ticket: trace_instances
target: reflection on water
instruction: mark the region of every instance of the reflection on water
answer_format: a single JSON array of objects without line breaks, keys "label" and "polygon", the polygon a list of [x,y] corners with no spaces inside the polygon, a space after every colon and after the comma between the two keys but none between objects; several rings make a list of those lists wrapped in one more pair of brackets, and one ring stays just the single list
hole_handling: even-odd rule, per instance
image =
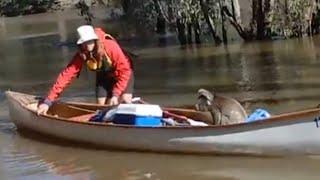
[{"label": "reflection on water", "polygon": [[215,157],[209,156],[175,155],[144,153],[122,152],[115,152],[103,150],[74,148],[74,146],[61,146],[57,144],[35,141],[26,138],[17,136],[11,139],[11,146],[3,147],[1,159],[4,164],[6,172],[12,179],[81,179],[85,180],[98,179],[124,179],[128,180],[143,179],[213,179],[221,180],[230,179],[244,179],[248,180],[252,179],[288,179],[292,180],[305,178],[310,179],[318,179],[319,157],[272,158],[256,157],[219,156]]},{"label": "reflection on water", "polygon": [[23,179],[39,179],[43,178],[58,179],[83,179],[88,180],[93,179],[92,172],[89,168],[85,167],[79,167],[75,166],[74,160],[67,158],[62,162],[58,162],[54,160],[48,160],[43,156],[39,156],[38,154],[34,154],[34,150],[29,148],[22,148],[18,150],[14,147],[8,147],[3,149],[2,154],[3,154],[2,158],[4,163],[7,170],[12,173],[11,177],[23,177]]},{"label": "reflection on water", "polygon": [[[142,59],[137,68],[137,73],[143,80],[139,85],[144,92],[152,94],[153,97],[159,94],[174,94],[178,102],[182,102],[189,103],[194,102],[194,94],[199,87],[204,87],[209,89],[213,89],[217,92],[235,97],[241,101],[246,102],[253,108],[257,105],[270,108],[272,112],[278,113],[284,110],[291,110],[313,106],[319,103],[316,101],[320,98],[318,92],[320,85],[318,77],[318,53],[316,50],[318,36],[313,39],[293,40],[283,41],[241,44],[235,44],[225,47],[203,47],[199,49],[182,50],[177,47],[173,47],[162,49],[149,49],[140,51]],[[147,77],[143,74],[151,74]],[[273,105],[281,105],[280,108]],[[154,66],[154,70],[150,71]],[[163,99],[162,97],[156,100]]]},{"label": "reflection on water", "polygon": [[[318,179],[319,157],[275,158],[190,156],[107,151],[73,146],[66,143],[55,143],[47,141],[45,136],[41,140],[22,135],[9,120],[7,104],[3,94],[5,90],[10,89],[35,94],[44,95],[56,77],[58,72],[66,65],[75,51],[75,46],[59,46],[60,37],[55,35],[50,36],[19,40],[0,40],[0,170],[0,179],[129,179],[259,179]],[[195,93],[199,87],[206,88],[236,98],[242,102],[248,110],[260,107],[267,109],[272,114],[315,106],[320,103],[319,55],[318,50],[320,37],[297,40],[251,43],[238,43],[227,46],[214,47],[207,45],[197,48],[182,48],[175,46],[159,48],[143,48],[136,46],[127,46],[133,49],[138,56],[134,61],[136,78],[135,93],[150,102],[173,105],[182,104],[191,104],[195,102]],[[93,101],[94,93],[94,75],[83,69],[81,75],[63,94],[63,98],[68,98],[80,101]],[[75,24],[67,28],[70,33]],[[29,26],[28,32],[32,32]]]}]

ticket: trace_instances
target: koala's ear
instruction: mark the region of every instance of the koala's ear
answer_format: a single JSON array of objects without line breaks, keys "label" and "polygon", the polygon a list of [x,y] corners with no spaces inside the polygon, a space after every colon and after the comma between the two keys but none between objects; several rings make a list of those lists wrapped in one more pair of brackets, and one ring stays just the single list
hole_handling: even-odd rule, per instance
[{"label": "koala's ear", "polygon": [[211,101],[213,100],[214,96],[211,92],[205,89],[202,89],[202,88],[198,90],[198,97],[201,97],[202,96],[208,100]]},{"label": "koala's ear", "polygon": [[208,91],[202,88],[200,88],[197,93],[200,94],[204,94]]}]

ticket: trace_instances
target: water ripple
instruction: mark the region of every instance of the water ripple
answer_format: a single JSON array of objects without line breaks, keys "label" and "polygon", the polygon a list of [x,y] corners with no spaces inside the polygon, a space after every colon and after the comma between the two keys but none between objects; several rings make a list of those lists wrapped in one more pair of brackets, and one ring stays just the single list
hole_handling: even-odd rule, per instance
[{"label": "water ripple", "polygon": [[[92,173],[89,167],[77,166],[76,163],[76,159],[72,160],[62,160],[58,161],[54,160],[50,160],[50,158],[45,158],[45,156],[39,155],[35,152],[32,152],[32,148],[28,148],[19,150],[13,145],[7,147],[2,149],[2,161],[6,169],[6,173],[10,173],[18,179],[42,179],[39,177],[46,177],[46,179],[79,179],[76,177],[88,177],[84,179],[91,179]],[[21,150],[25,151],[27,152],[21,152]]]}]

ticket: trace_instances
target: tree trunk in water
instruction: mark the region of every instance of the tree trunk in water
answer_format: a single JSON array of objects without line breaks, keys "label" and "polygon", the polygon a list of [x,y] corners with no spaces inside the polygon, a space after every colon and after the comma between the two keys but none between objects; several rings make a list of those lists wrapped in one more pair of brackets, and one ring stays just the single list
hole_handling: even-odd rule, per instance
[{"label": "tree trunk in water", "polygon": [[162,46],[166,44],[166,36],[165,38],[166,30],[166,22],[165,15],[161,8],[161,4],[160,4],[159,0],[153,0],[158,15],[157,20],[156,29],[157,29],[156,33],[157,32],[159,36],[158,41],[159,41],[159,45]]},{"label": "tree trunk in water", "polygon": [[217,36],[216,30],[214,26],[212,18],[210,17],[207,3],[206,4],[205,0],[200,0],[200,3],[201,9],[204,14],[205,19],[210,31],[212,36],[214,40],[217,45],[222,43],[220,42],[222,42],[218,35]]},{"label": "tree trunk in water", "polygon": [[263,6],[263,0],[252,0],[252,25],[255,26],[256,34],[256,39],[260,40],[265,39],[265,16]]},{"label": "tree trunk in water", "polygon": [[252,26],[255,26],[256,24],[256,17],[257,19],[258,9],[257,0],[252,0],[252,15],[251,19],[252,17],[251,22]]},{"label": "tree trunk in water", "polygon": [[265,39],[265,16],[263,8],[263,4],[262,0],[258,0],[257,7],[258,7],[257,10],[256,22],[257,26],[257,39],[260,40]]},{"label": "tree trunk in water", "polygon": [[156,24],[157,31],[156,31],[159,36],[158,41],[159,41],[159,45],[161,46],[166,45],[166,36],[165,38],[166,32],[166,23],[165,19],[161,16],[158,16],[157,21],[157,26]]},{"label": "tree trunk in water", "polygon": [[180,18],[177,18],[176,22],[178,33],[178,38],[181,45],[186,45],[187,42],[185,30],[185,25],[181,20]]},{"label": "tree trunk in water", "polygon": [[[271,12],[272,7],[274,7],[274,0],[265,0],[264,5],[264,12],[265,16],[268,16]],[[267,38],[271,38],[271,30],[269,26],[270,22],[266,21],[265,22],[265,37]]]},{"label": "tree trunk in water", "polygon": [[162,35],[166,34],[166,24],[165,20],[162,16],[158,15],[157,20],[156,28],[156,32],[161,35]]},{"label": "tree trunk in water", "polygon": [[125,14],[129,14],[130,8],[132,4],[131,0],[121,0],[121,4],[124,12]]},{"label": "tree trunk in water", "polygon": [[311,28],[312,34],[318,34],[319,32],[320,24],[319,20],[320,22],[320,10],[318,4],[319,6],[319,0],[315,0],[315,9],[312,17]]},{"label": "tree trunk in water", "polygon": [[221,1],[222,0],[219,0],[219,4],[221,19],[222,23],[221,21],[222,28],[221,26],[222,30],[223,43],[226,44],[228,43],[227,34],[227,32],[225,26],[225,18],[226,20],[225,15],[223,12],[223,7]]},{"label": "tree trunk in water", "polygon": [[187,42],[188,44],[192,44],[193,43],[192,38],[192,23],[187,23]]},{"label": "tree trunk in water", "polygon": [[306,30],[308,35],[312,35],[312,26],[313,20],[315,16],[317,5],[317,0],[312,0],[311,4],[310,2],[310,7],[308,8],[306,16],[307,18],[307,30]]},{"label": "tree trunk in water", "polygon": [[225,16],[233,27],[235,28],[238,33],[240,37],[246,41],[250,41],[254,39],[255,37],[254,33],[252,28],[246,29],[244,29],[241,22],[241,18],[239,18],[237,19],[235,14],[233,12],[238,12],[237,11],[235,7],[234,2],[235,1],[231,1],[231,6],[233,13],[232,11],[232,14],[227,7],[223,7],[222,10]]},{"label": "tree trunk in water", "polygon": [[195,39],[195,43],[197,44],[201,44],[200,31],[201,33],[200,29],[200,25],[197,19],[196,18],[193,22],[194,33]]}]

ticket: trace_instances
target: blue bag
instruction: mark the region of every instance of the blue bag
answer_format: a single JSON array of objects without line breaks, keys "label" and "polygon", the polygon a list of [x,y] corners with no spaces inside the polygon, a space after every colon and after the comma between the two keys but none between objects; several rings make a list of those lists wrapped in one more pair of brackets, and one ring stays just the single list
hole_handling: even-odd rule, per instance
[{"label": "blue bag", "polygon": [[252,122],[265,119],[271,116],[266,110],[260,108],[258,109],[257,109],[247,117],[246,122]]}]

